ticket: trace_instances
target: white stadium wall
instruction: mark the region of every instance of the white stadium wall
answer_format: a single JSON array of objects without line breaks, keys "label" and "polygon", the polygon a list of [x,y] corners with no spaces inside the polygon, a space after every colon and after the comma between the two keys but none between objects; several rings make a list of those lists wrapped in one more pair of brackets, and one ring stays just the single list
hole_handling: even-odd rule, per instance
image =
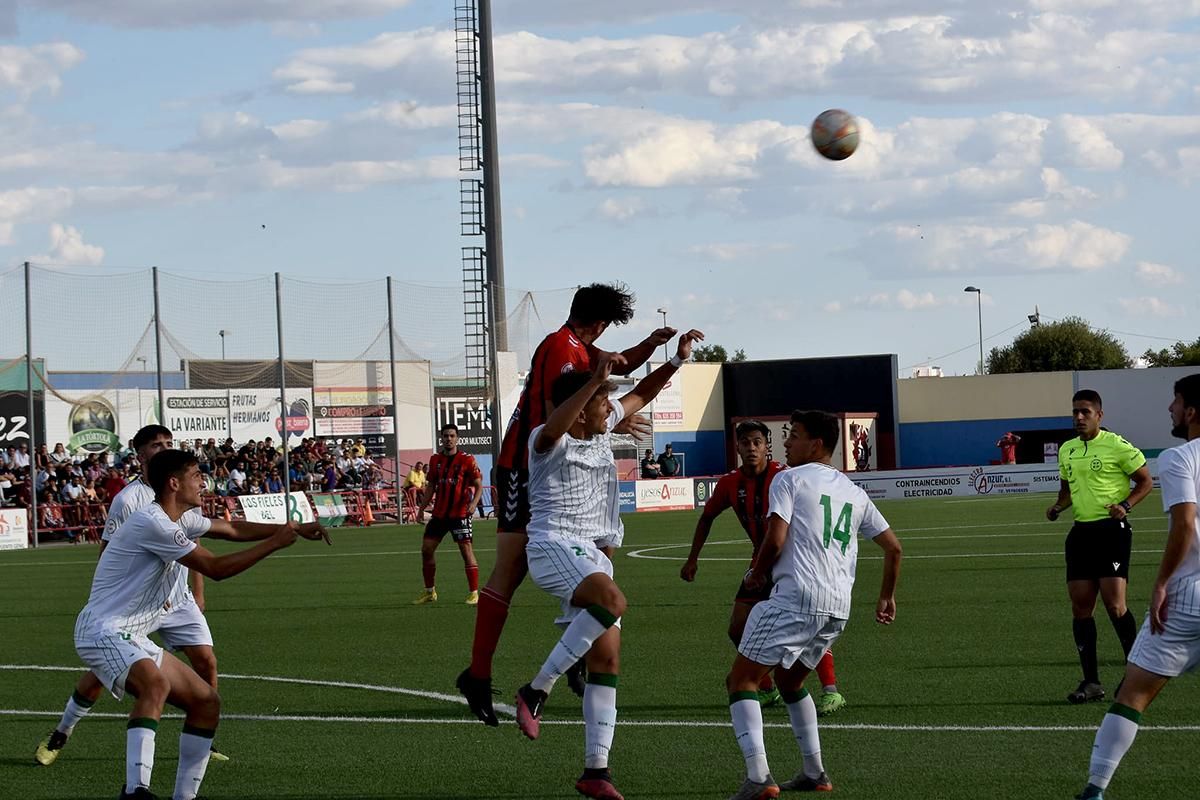
[{"label": "white stadium wall", "polygon": [[1173,384],[1181,378],[1200,372],[1198,367],[1081,371],[1074,374],[1074,390],[1089,389],[1097,391],[1102,399],[1104,415],[1102,426],[1123,436],[1150,456],[1182,442],[1170,436],[1170,421],[1167,408],[1173,398]]}]

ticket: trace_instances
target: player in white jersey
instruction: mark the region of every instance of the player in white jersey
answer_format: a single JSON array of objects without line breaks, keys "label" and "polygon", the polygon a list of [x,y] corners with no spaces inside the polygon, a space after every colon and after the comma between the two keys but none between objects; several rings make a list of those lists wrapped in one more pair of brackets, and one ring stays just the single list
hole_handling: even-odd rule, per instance
[{"label": "player in white jersey", "polygon": [[585,656],[588,678],[583,698],[585,729],[585,770],[574,788],[586,797],[623,800],[614,786],[608,764],[616,717],[616,693],[620,646],[620,619],[626,608],[626,599],[613,579],[612,552],[623,540],[618,485],[609,432],[625,417],[642,409],[665,387],[691,353],[693,343],[704,338],[699,331],[691,331],[681,337],[675,358],[646,377],[615,403],[610,401],[610,373],[624,361],[620,354],[599,354],[592,374],[568,372],[555,379],[551,400],[555,407],[545,424],[532,430],[529,440],[529,485],[530,517],[526,550],[530,576],[540,588],[560,600],[562,613],[557,621],[565,631],[534,679],[517,691],[517,724],[528,739],[538,738],[542,710],[556,680]]},{"label": "player in white jersey", "polygon": [[1135,740],[1142,714],[1169,681],[1200,666],[1200,528],[1196,509],[1200,494],[1200,374],[1189,375],[1176,382],[1169,410],[1173,435],[1187,442],[1162,452],[1157,458],[1164,510],[1170,517],[1169,533],[1151,597],[1149,610],[1127,659],[1125,675],[1095,737],[1090,760],[1088,784],[1077,797],[1082,800],[1101,800],[1122,758]]},{"label": "player in white jersey", "polygon": [[127,728],[126,778],[121,798],[155,798],[149,791],[153,767],[156,730],[167,698],[186,713],[179,748],[179,763],[173,796],[175,800],[195,800],[205,772],[220,713],[220,699],[215,689],[191,669],[148,639],[177,598],[178,571],[190,568],[218,581],[239,574],[275,551],[292,545],[300,529],[293,523],[271,526],[273,532],[256,546],[218,557],[196,543],[192,535],[197,526],[183,519],[189,510],[199,507],[204,479],[194,455],[180,450],[162,450],[147,465],[147,480],[155,492],[155,502],[134,514],[114,533],[98,564],[88,602],[77,618],[74,635],[76,652],[111,693],[119,699],[127,692],[135,698]]},{"label": "player in white jersey", "polygon": [[[900,543],[866,493],[830,464],[838,442],[840,423],[835,416],[819,411],[795,411],[784,446],[789,468],[775,476],[770,489],[768,530],[744,584],[752,589],[772,579],[775,584],[770,597],[753,608],[746,623],[735,662],[727,678],[732,726],[746,762],[747,779],[730,800],[755,800],[778,797],[782,790],[829,791],[833,788],[821,762],[815,703],[802,686],[805,679],[843,631],[849,618],[856,566],[858,536],[872,540],[884,551],[884,570],[876,612],[877,623],[891,624],[896,614],[895,592],[902,552]],[[763,675],[772,669],[803,756],[803,765],[791,780],[777,786],[769,771],[764,744],[762,713],[756,690]]]},{"label": "player in white jersey", "polygon": [[[184,653],[193,669],[216,690],[218,684],[217,665],[211,633],[203,613],[205,605],[203,576],[196,572],[177,570],[175,595],[170,611],[163,616],[156,631],[171,650]],[[53,764],[77,725],[89,712],[104,690],[104,684],[90,670],[80,678],[57,726],[38,746],[35,752],[35,761],[44,766]],[[195,508],[185,514],[180,524],[191,539],[203,536],[238,541],[250,541],[269,537],[276,526],[254,523],[207,519]],[[100,545],[101,557],[116,532],[131,515],[154,502],[154,491],[142,477],[127,485],[111,501]],[[169,429],[160,425],[148,425],[138,430],[132,441],[143,471],[153,456],[171,446],[172,435]],[[214,750],[212,757],[216,760],[227,760]],[[304,535],[309,536],[314,526],[305,526]]]}]

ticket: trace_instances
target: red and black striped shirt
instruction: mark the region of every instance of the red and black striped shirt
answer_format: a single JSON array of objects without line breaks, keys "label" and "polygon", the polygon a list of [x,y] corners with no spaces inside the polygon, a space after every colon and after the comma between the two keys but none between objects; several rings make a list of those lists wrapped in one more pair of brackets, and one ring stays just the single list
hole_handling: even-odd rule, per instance
[{"label": "red and black striped shirt", "polygon": [[711,497],[706,503],[702,514],[704,518],[713,519],[728,508],[733,508],[738,519],[754,547],[755,556],[766,532],[769,507],[769,488],[774,476],[786,468],[778,462],[771,461],[761,474],[749,476],[740,468],[720,477]]},{"label": "red and black striped shirt", "polygon": [[473,456],[458,450],[454,455],[449,456],[438,453],[433,454],[430,460],[427,475],[428,483],[434,487],[435,497],[432,516],[439,519],[461,519],[467,517],[467,510],[471,501],[476,480],[481,479],[481,473]]},{"label": "red and black striped shirt", "polygon": [[507,469],[527,469],[528,451],[528,439],[534,428],[545,423],[548,417],[547,410],[554,381],[559,375],[573,371],[590,371],[593,353],[597,352],[595,347],[580,340],[571,327],[564,324],[561,328],[545,338],[535,351],[525,385],[503,440],[498,466]]}]

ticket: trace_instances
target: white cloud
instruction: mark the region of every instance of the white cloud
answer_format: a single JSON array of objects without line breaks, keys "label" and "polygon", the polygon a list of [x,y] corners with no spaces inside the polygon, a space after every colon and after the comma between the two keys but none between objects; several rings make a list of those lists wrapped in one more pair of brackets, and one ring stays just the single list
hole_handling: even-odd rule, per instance
[{"label": "white cloud", "polygon": [[793,249],[793,245],[780,242],[731,242],[729,243],[711,243],[694,245],[688,248],[687,253],[695,257],[724,262],[730,262],[750,260],[788,251]]},{"label": "white cloud", "polygon": [[61,75],[81,63],[85,56],[83,51],[70,43],[60,42],[27,46],[0,46],[0,90],[11,90],[24,99],[41,90],[56,93],[62,86]]},{"label": "white cloud", "polygon": [[[836,313],[857,309],[868,309],[880,311],[917,312],[964,305],[974,306],[976,301],[973,295],[968,296],[958,293],[947,295],[940,295],[930,291],[918,291],[906,288],[893,292],[875,292],[825,303],[822,309],[828,313]],[[990,297],[985,294],[983,298],[984,305],[992,305]]]},{"label": "white cloud", "polygon": [[99,266],[103,261],[105,252],[102,247],[85,243],[81,232],[74,227],[55,223],[49,228],[50,247],[49,254],[34,256],[31,261],[59,265]]},{"label": "white cloud", "polygon": [[1149,296],[1140,297],[1120,298],[1118,302],[1119,306],[1124,313],[1138,316],[1161,317],[1167,317],[1180,316],[1183,312],[1181,308],[1157,297]]},{"label": "white cloud", "polygon": [[1057,119],[1056,128],[1062,139],[1065,161],[1070,164],[1086,169],[1097,170],[1115,170],[1120,168],[1124,161],[1124,154],[1112,141],[1096,121],[1083,117],[1071,115],[1063,115]]},{"label": "white cloud", "polygon": [[1128,235],[1076,220],[1063,225],[1038,224],[1028,227],[973,224],[937,225],[920,228],[904,225],[889,225],[875,229],[856,247],[848,252],[869,265],[886,272],[954,272],[1004,275],[1046,271],[1093,271],[1119,262],[1128,250],[1132,240]]},{"label": "white cloud", "polygon": [[[498,81],[502,94],[671,93],[727,98],[736,101],[818,94],[858,95],[896,100],[952,100],[976,103],[996,100],[1086,96],[1108,100],[1120,97],[1161,102],[1190,93],[1199,74],[1191,54],[1200,48],[1200,34],[1149,29],[1105,30],[1090,18],[1052,12],[1018,17],[1009,30],[994,25],[992,35],[969,35],[952,15],[926,12],[922,14],[860,15],[852,20],[741,25],[728,30],[681,36],[551,38],[526,31],[501,34],[495,40]],[[392,93],[400,86],[428,91],[447,85],[453,74],[453,31],[425,29],[387,33],[358,44],[300,51],[274,75],[290,91]]]},{"label": "white cloud", "polygon": [[646,205],[642,198],[635,196],[620,198],[611,197],[604,200],[597,209],[599,216],[604,219],[619,223],[627,223],[641,216],[646,213]]},{"label": "white cloud", "polygon": [[274,22],[296,24],[313,20],[333,20],[381,15],[408,5],[412,0],[169,0],[64,0],[22,0],[28,5],[47,10],[62,12],[93,22],[131,28],[183,28],[203,25],[228,26],[260,22]]},{"label": "white cloud", "polygon": [[1145,261],[1141,261],[1136,265],[1135,272],[1136,277],[1139,281],[1151,286],[1165,286],[1181,284],[1185,282],[1185,277],[1180,271],[1167,265]]}]

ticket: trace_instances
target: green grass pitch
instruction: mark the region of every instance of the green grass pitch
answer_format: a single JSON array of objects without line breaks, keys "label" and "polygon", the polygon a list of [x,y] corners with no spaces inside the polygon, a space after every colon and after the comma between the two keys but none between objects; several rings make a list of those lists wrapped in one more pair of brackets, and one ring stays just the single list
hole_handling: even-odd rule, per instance
[{"label": "green grass pitch", "polygon": [[[508,718],[497,730],[475,723],[455,699],[454,676],[467,663],[475,610],[464,605],[465,581],[456,550],[448,540],[439,551],[438,604],[410,606],[421,586],[418,527],[336,530],[334,548],[303,541],[235,579],[208,587],[208,610],[222,675],[223,715],[217,743],[233,760],[210,767],[203,791],[207,798],[570,798],[583,761],[579,701],[562,684],[550,699],[541,740],[525,741]],[[1107,704],[1071,707],[1063,699],[1079,680],[1060,550],[1068,523],[1047,524],[1042,515],[1051,495],[954,501],[943,498],[880,504],[905,546],[896,624],[886,629],[872,622],[881,564],[876,547],[863,542],[851,623],[835,649],[839,683],[850,705],[822,722],[823,756],[838,796],[845,798],[1067,798],[1083,786],[1093,735]],[[684,512],[627,516],[625,547],[615,559],[616,577],[628,596],[613,772],[628,798],[725,798],[739,786],[744,766],[729,725],[723,680],[735,653],[725,634],[731,601],[750,549],[730,513],[715,527],[695,584],[677,578],[697,514]],[[82,545],[0,555],[0,798],[112,798],[118,794],[124,771],[124,705],[103,697],[50,769],[33,765],[33,747],[52,727],[78,675],[71,628],[88,594],[96,550]],[[1171,684],[1143,720],[1145,726],[1108,792],[1113,800],[1196,798],[1195,744],[1200,733],[1197,683],[1186,677]],[[556,639],[555,602],[528,582],[517,595],[495,666],[502,702],[532,676]],[[1130,606],[1141,619],[1167,530],[1155,495],[1136,511]],[[766,709],[768,757],[777,779],[788,777],[800,763],[783,708]],[[165,798],[173,785],[180,720],[168,719],[159,730],[154,789]],[[1118,642],[1101,608],[1099,615],[1102,678],[1111,692],[1122,672]],[[491,569],[494,523],[481,522],[475,536],[483,577]],[[265,682],[262,677],[301,679],[312,683]]]}]

